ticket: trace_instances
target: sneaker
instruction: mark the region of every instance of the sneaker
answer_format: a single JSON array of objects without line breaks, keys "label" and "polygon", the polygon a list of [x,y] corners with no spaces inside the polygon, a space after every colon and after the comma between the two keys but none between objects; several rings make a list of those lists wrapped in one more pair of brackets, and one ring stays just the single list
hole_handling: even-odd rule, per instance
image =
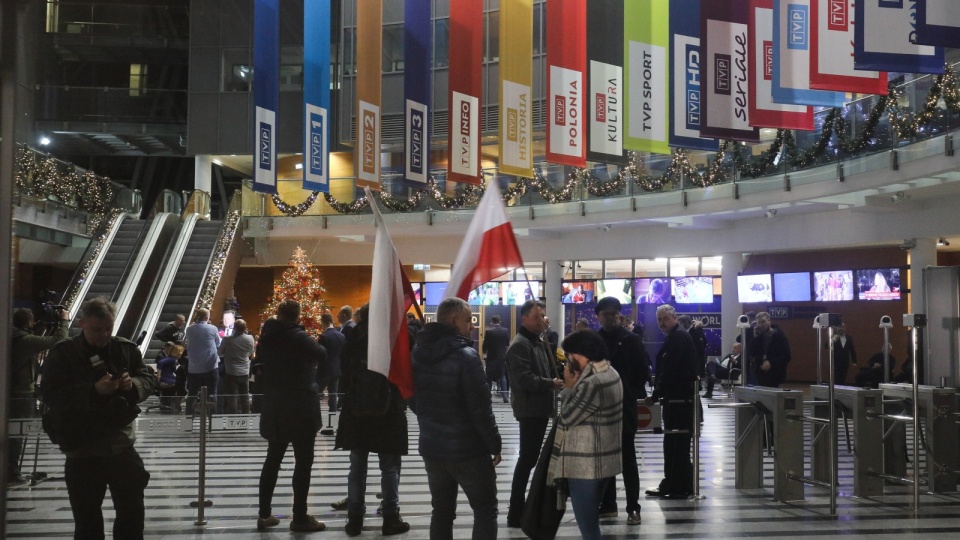
[{"label": "sneaker", "polygon": [[280,521],[276,516],[272,515],[268,517],[258,517],[256,525],[258,530],[262,531],[274,526],[279,525]]},{"label": "sneaker", "polygon": [[293,532],[316,532],[325,530],[326,527],[324,523],[311,516],[307,516],[296,521],[296,519],[290,522],[290,530]]},{"label": "sneaker", "polygon": [[405,533],[410,530],[410,526],[407,522],[403,521],[398,510],[398,512],[392,515],[384,515],[381,531],[382,535],[387,536]]},{"label": "sneaker", "polygon": [[347,510],[349,505],[349,498],[344,498],[340,500],[332,503],[331,502],[331,506],[334,510],[341,511]]},{"label": "sneaker", "polygon": [[614,518],[618,516],[618,510],[614,509],[610,510],[602,510],[601,508],[599,515],[600,518]]},{"label": "sneaker", "polygon": [[634,526],[641,524],[641,517],[639,511],[632,511],[628,512],[627,525]]}]

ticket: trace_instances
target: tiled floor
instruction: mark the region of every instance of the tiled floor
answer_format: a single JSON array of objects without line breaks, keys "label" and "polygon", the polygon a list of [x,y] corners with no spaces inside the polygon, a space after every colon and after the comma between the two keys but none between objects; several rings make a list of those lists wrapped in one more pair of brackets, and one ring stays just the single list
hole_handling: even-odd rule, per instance
[{"label": "tiled floor", "polygon": [[[920,512],[913,512],[909,486],[888,485],[884,497],[860,499],[852,498],[852,455],[840,448],[840,493],[836,516],[830,516],[828,490],[808,486],[804,502],[785,504],[772,501],[772,458],[765,458],[766,490],[735,490],[733,409],[706,408],[701,449],[700,483],[703,500],[668,501],[642,500],[642,526],[627,527],[624,515],[604,521],[603,532],[611,538],[713,538],[740,537],[807,538],[841,534],[874,538],[956,538],[960,531],[960,495],[922,495]],[[197,510],[189,505],[197,498],[198,438],[196,432],[151,432],[145,422],[137,446],[152,476],[146,494],[148,538],[177,539],[228,535],[235,539],[291,537],[285,522],[267,534],[255,531],[258,476],[267,446],[255,431],[215,431],[208,439],[206,496],[214,504],[206,510],[207,525],[196,526]],[[8,488],[7,538],[41,538],[70,537],[73,523],[62,477],[63,458],[47,444],[41,444],[38,468],[52,477],[36,486],[21,485]],[[310,512],[327,523],[328,530],[315,536],[346,537],[342,529],[347,515],[332,510],[328,504],[345,496],[348,461],[346,453],[332,450],[333,437],[318,436],[317,456],[310,496]],[[401,486],[401,512],[412,528],[403,538],[428,538],[430,509],[429,494],[422,462],[416,453],[417,423],[410,414],[410,455],[404,458]],[[505,444],[503,463],[498,467],[501,517],[500,538],[523,538],[523,533],[506,527],[506,504],[518,441],[517,427],[508,406],[497,402],[495,409]],[[636,440],[641,462],[641,486],[652,487],[659,483],[663,462],[660,434],[639,433]],[[274,500],[274,512],[289,512],[291,497],[289,478],[292,471],[292,455],[288,454]],[[470,538],[472,515],[462,494],[454,533],[457,538]],[[578,529],[569,510],[557,538],[578,538]],[[367,505],[370,513],[376,508],[379,477],[370,476]],[[369,514],[363,537],[379,536],[380,518]],[[105,504],[109,531],[113,511],[108,498]],[[144,419],[172,419],[149,413]]]}]

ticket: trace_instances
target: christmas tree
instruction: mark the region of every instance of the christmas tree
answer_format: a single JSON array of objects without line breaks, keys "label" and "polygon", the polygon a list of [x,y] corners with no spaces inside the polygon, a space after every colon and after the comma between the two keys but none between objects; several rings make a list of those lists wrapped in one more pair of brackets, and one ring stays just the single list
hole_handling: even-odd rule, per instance
[{"label": "christmas tree", "polygon": [[286,299],[296,300],[301,305],[301,315],[300,324],[304,326],[307,332],[316,338],[323,332],[319,321],[322,314],[329,311],[330,307],[324,297],[326,291],[320,270],[313,266],[309,261],[305,251],[298,246],[292,254],[288,268],[284,272],[281,279],[274,283],[273,295],[261,315],[263,321],[276,314],[276,309],[280,302]]}]

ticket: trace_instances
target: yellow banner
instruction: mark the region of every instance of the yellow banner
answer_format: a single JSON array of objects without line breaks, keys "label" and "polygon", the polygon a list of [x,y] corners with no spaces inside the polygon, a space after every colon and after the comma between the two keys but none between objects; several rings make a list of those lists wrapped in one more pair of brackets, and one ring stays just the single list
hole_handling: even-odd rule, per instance
[{"label": "yellow banner", "polygon": [[357,4],[357,13],[356,94],[357,98],[356,111],[356,187],[367,187],[376,190],[380,190],[380,154],[381,128],[380,124],[381,90],[382,22],[382,0],[359,0]]},{"label": "yellow banner", "polygon": [[533,0],[500,0],[499,48],[500,52],[499,77],[499,93],[500,127],[499,134],[500,172],[527,178],[533,178],[532,115],[532,76]]}]

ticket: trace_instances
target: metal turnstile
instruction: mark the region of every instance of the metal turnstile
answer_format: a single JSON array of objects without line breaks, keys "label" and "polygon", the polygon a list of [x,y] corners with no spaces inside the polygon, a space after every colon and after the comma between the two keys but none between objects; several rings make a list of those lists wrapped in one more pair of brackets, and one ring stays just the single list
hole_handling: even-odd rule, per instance
[{"label": "metal turnstile", "polygon": [[804,484],[788,475],[803,475],[803,424],[787,417],[803,414],[803,393],[799,391],[760,387],[741,387],[734,390],[738,403],[754,405],[735,408],[736,441],[735,450],[735,488],[740,489],[763,488],[763,458],[764,434],[767,430],[767,420],[772,421],[773,431],[770,435],[775,444],[774,465],[774,500],[784,502],[804,499]]},{"label": "metal turnstile", "polygon": [[[956,389],[950,388],[918,385],[918,402],[924,441],[923,446],[926,450],[926,480],[929,491],[936,493],[955,492],[958,486],[958,480],[960,435],[956,421]],[[896,430],[902,430],[905,422],[911,419],[910,407],[905,406],[913,397],[913,387],[909,384],[881,384],[880,388],[886,401],[901,400],[905,405],[886,404],[884,418],[891,420],[890,431],[884,438],[884,458],[886,475],[906,476],[906,445],[904,436],[892,436]]]},{"label": "metal turnstile", "polygon": [[[877,451],[881,446],[883,435],[883,421],[877,417],[882,411],[883,394],[880,390],[843,386],[834,386],[834,402],[846,419],[853,422],[854,484],[854,496],[859,497],[879,496],[883,494],[884,481],[878,476],[883,470],[883,457],[881,452]],[[825,424],[811,424],[813,429],[811,473],[815,480],[830,483],[830,438],[825,436],[825,430],[830,427]],[[829,387],[825,385],[811,385],[810,390],[814,400],[813,415],[818,418],[829,418]]]}]

